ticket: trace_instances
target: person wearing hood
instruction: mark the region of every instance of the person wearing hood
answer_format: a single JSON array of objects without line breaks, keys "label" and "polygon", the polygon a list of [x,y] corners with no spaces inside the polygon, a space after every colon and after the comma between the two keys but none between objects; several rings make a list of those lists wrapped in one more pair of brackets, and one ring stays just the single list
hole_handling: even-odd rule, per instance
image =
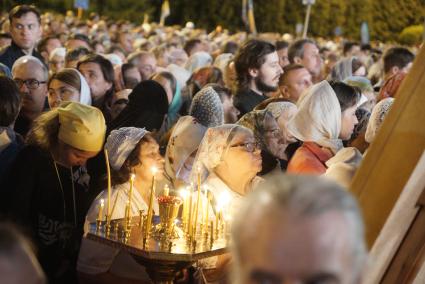
[{"label": "person wearing hood", "polygon": [[69,101],[78,102],[87,105],[91,105],[92,101],[91,98],[90,89],[85,79],[79,71],[75,69],[71,68],[66,68],[50,76],[48,83],[48,100],[50,108],[52,109],[59,106],[63,101]]},{"label": "person wearing hood", "polygon": [[127,105],[113,121],[108,126],[108,133],[113,130],[123,127],[133,127],[146,128],[146,130],[153,132],[160,129],[168,112],[169,105],[166,91],[158,82],[151,80],[145,80],[138,84],[133,90],[128,97],[129,101]]}]

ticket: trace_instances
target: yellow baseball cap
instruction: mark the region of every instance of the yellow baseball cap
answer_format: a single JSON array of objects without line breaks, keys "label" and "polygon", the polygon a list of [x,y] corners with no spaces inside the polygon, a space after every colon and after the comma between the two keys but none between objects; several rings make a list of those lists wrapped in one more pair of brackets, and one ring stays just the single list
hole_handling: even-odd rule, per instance
[{"label": "yellow baseball cap", "polygon": [[101,150],[103,146],[105,137],[106,129],[105,119],[101,111],[94,107],[74,102],[64,102],[58,107],[59,121],[60,125],[58,138],[65,143],[80,150],[87,151],[97,152]]}]

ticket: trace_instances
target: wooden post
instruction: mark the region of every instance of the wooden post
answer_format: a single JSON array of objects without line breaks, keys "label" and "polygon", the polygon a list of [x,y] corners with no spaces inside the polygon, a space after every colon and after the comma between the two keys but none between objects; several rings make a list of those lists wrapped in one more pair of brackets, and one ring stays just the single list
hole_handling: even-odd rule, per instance
[{"label": "wooden post", "polygon": [[425,47],[423,46],[417,56],[412,68],[400,87],[391,110],[375,140],[371,145],[367,154],[353,181],[351,192],[357,197],[362,208],[366,227],[366,238],[370,248],[373,244],[401,193],[425,148],[425,73]]}]

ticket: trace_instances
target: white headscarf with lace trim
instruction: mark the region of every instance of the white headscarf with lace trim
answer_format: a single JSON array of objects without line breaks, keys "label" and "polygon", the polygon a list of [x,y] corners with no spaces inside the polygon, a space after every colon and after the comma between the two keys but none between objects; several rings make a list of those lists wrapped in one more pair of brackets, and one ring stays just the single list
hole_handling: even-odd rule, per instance
[{"label": "white headscarf with lace trim", "polygon": [[394,98],[387,98],[382,100],[373,108],[373,109],[370,117],[365,135],[365,139],[367,143],[372,143],[382,124],[394,101]]},{"label": "white headscarf with lace trim", "polygon": [[337,97],[333,89],[327,81],[323,81],[312,86],[304,92],[298,102],[298,111],[293,118],[288,124],[288,130],[293,136],[302,141],[314,142],[323,147],[331,149],[333,153],[337,153],[343,146],[342,141],[338,138],[341,130],[341,118],[342,120],[341,108]]},{"label": "white headscarf with lace trim", "polygon": [[173,129],[166,149],[165,160],[165,173],[173,180],[177,178],[187,181],[183,175],[181,175],[181,170],[187,160],[198,148],[207,129],[207,128],[198,122],[191,116],[182,116],[177,122]]},{"label": "white headscarf with lace trim", "polygon": [[199,171],[201,171],[201,176],[205,178],[221,163],[224,156],[227,151],[234,136],[235,136],[239,129],[246,129],[246,131],[251,132],[250,130],[242,126],[234,124],[224,124],[219,126],[210,128],[207,131],[199,147],[191,175],[193,181]]}]

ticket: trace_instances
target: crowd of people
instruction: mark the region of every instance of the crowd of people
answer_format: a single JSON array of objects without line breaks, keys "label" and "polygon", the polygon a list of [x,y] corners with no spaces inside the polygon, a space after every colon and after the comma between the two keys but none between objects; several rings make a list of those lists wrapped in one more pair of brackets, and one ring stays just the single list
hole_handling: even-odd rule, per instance
[{"label": "crowd of people", "polygon": [[[416,49],[379,44],[374,46],[346,40],[296,39],[288,34],[260,34],[254,37],[244,32],[230,33],[220,27],[209,33],[189,23],[184,26],[165,27],[152,23],[134,24],[127,21],[112,21],[93,14],[86,20],[79,19],[70,11],[65,15],[40,12],[35,6],[19,5],[0,17],[0,188],[2,193],[0,212],[8,224],[0,225],[0,272],[11,278],[11,283],[151,283],[145,269],[127,253],[84,238],[89,223],[96,220],[99,201],[106,198],[107,182],[104,149],[109,155],[112,182],[113,218],[124,218],[130,178],[135,174],[132,216],[148,208],[152,166],[157,167],[156,177],[161,190],[167,184],[172,195],[193,181],[194,175],[201,171],[202,181],[214,197],[226,194],[229,198],[229,219],[233,220],[232,252],[198,264],[180,274],[183,283],[360,283],[365,271],[367,255],[364,241],[362,217],[356,202],[348,190],[354,175],[378,132],[415,57]],[[22,227],[28,238],[23,237],[11,223]],[[154,211],[158,214],[158,204],[154,202]]]}]

